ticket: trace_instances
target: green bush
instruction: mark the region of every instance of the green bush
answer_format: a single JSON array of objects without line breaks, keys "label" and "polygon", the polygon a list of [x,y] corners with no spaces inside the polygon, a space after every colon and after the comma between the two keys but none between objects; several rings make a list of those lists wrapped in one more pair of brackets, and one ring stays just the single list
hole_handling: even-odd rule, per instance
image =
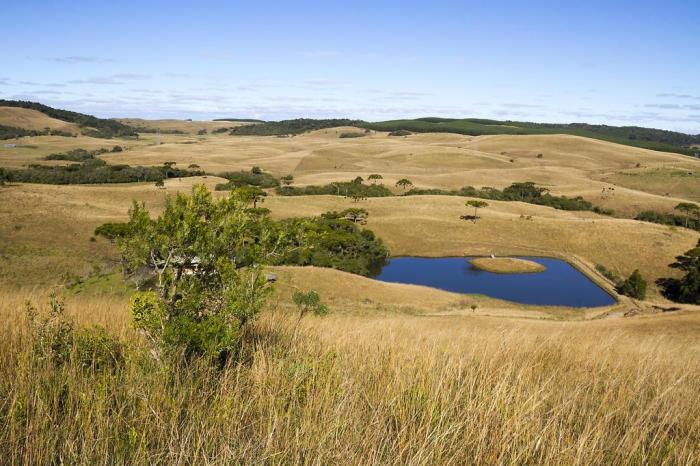
[{"label": "green bush", "polygon": [[646,295],[647,285],[646,281],[642,277],[638,269],[636,270],[618,286],[618,292],[624,295],[637,299],[644,299]]},{"label": "green bush", "polygon": [[271,188],[279,186],[279,182],[275,177],[268,173],[264,172],[258,167],[255,167],[250,171],[227,172],[218,174],[218,176],[230,180],[226,183],[217,184],[215,189],[219,191],[226,190],[230,190],[241,187],[248,186],[255,186],[261,188]]},{"label": "green bush", "polygon": [[28,302],[26,311],[29,327],[29,335],[31,342],[32,360],[37,363],[48,363],[58,367],[67,363],[72,359],[78,363],[80,367],[97,371],[106,370],[114,370],[122,366],[124,362],[122,344],[106,332],[104,328],[97,326],[92,327],[76,328],[72,320],[66,316],[64,303],[53,294],[50,299],[48,312],[41,312]]}]

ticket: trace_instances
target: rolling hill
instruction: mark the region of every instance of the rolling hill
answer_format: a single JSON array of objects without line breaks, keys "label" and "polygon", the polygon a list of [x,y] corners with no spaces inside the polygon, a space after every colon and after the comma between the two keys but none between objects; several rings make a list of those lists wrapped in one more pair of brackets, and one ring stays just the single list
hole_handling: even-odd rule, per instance
[{"label": "rolling hill", "polygon": [[[0,108],[8,107],[13,108],[27,109],[42,113],[53,120],[59,120],[67,123],[71,123],[80,128],[82,133],[89,136],[105,138],[138,136],[136,130],[129,126],[112,119],[104,119],[81,113],[66,110],[58,109],[45,105],[36,102],[0,99]],[[35,130],[32,128],[26,128],[22,126],[15,126],[25,130]],[[21,124],[22,120],[17,120],[15,124]]]}]

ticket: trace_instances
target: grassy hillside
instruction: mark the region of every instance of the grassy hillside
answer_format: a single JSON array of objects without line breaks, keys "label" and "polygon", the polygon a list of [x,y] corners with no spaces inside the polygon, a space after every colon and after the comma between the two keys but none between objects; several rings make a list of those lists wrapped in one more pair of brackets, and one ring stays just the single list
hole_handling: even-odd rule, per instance
[{"label": "grassy hillside", "polygon": [[414,132],[440,132],[464,134],[473,136],[482,135],[511,134],[517,135],[536,134],[566,134],[586,137],[655,150],[681,153],[687,155],[696,155],[698,151],[690,147],[700,141],[700,135],[693,135],[663,130],[632,126],[624,127],[619,127],[604,125],[592,125],[584,123],[557,124],[479,119],[420,118],[412,120],[397,120],[372,123],[368,123],[366,127],[383,131],[407,130]]},{"label": "grassy hillside", "polygon": [[251,342],[241,361],[220,372],[198,363],[160,365],[151,359],[144,341],[133,329],[124,298],[69,296],[65,310],[78,327],[99,324],[122,343],[114,348],[115,367],[85,365],[85,355],[74,349],[63,364],[41,356],[39,336],[23,316],[26,298],[41,306],[47,296],[41,293],[0,293],[0,389],[0,444],[8,461],[30,464],[192,464],[268,463],[282,464],[696,464],[700,411],[697,395],[700,388],[699,314],[690,312],[625,319],[603,319],[585,322],[559,322],[472,315],[431,316],[389,312],[369,302],[348,313],[333,306],[330,316],[305,318],[298,339],[292,336],[294,310],[280,285],[278,294],[247,337]]},{"label": "grassy hillside", "polygon": [[75,124],[82,129],[82,132],[87,135],[106,138],[136,136],[137,134],[135,130],[129,126],[114,120],[99,118],[89,115],[71,111],[53,108],[39,103],[27,101],[8,100],[0,99],[0,107],[14,107],[35,110],[44,114],[53,119]]},{"label": "grassy hillside", "polygon": [[20,128],[29,131],[42,131],[46,129],[62,131],[74,135],[79,134],[80,130],[77,124],[53,118],[37,110],[27,108],[0,106],[0,125],[8,127]]}]

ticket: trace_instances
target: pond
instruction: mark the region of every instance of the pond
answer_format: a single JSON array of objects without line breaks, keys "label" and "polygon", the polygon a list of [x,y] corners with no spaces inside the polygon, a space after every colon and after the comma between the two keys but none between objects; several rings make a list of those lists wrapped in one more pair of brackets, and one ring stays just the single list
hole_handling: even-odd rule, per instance
[{"label": "pond", "polygon": [[518,257],[544,265],[547,270],[537,273],[507,274],[494,273],[476,269],[469,263],[470,257],[425,258],[421,257],[400,257],[390,259],[374,278],[380,281],[428,286],[453,292],[486,295],[491,297],[525,304],[538,305],[576,307],[594,307],[611,305],[617,302],[614,298],[580,271],[567,262],[559,259],[535,257]]}]

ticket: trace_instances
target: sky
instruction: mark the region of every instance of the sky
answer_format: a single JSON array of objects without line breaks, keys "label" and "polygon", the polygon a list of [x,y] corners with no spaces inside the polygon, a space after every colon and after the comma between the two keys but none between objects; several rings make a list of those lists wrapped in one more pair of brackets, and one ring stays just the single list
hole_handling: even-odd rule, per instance
[{"label": "sky", "polygon": [[104,117],[181,118],[204,119],[227,117],[279,119],[306,117],[358,118],[373,121],[431,116],[488,118],[548,122],[581,122],[654,127],[700,134],[700,0],[484,1],[286,1],[64,1],[3,0],[0,8],[2,23],[0,30],[0,98],[29,100]]}]

